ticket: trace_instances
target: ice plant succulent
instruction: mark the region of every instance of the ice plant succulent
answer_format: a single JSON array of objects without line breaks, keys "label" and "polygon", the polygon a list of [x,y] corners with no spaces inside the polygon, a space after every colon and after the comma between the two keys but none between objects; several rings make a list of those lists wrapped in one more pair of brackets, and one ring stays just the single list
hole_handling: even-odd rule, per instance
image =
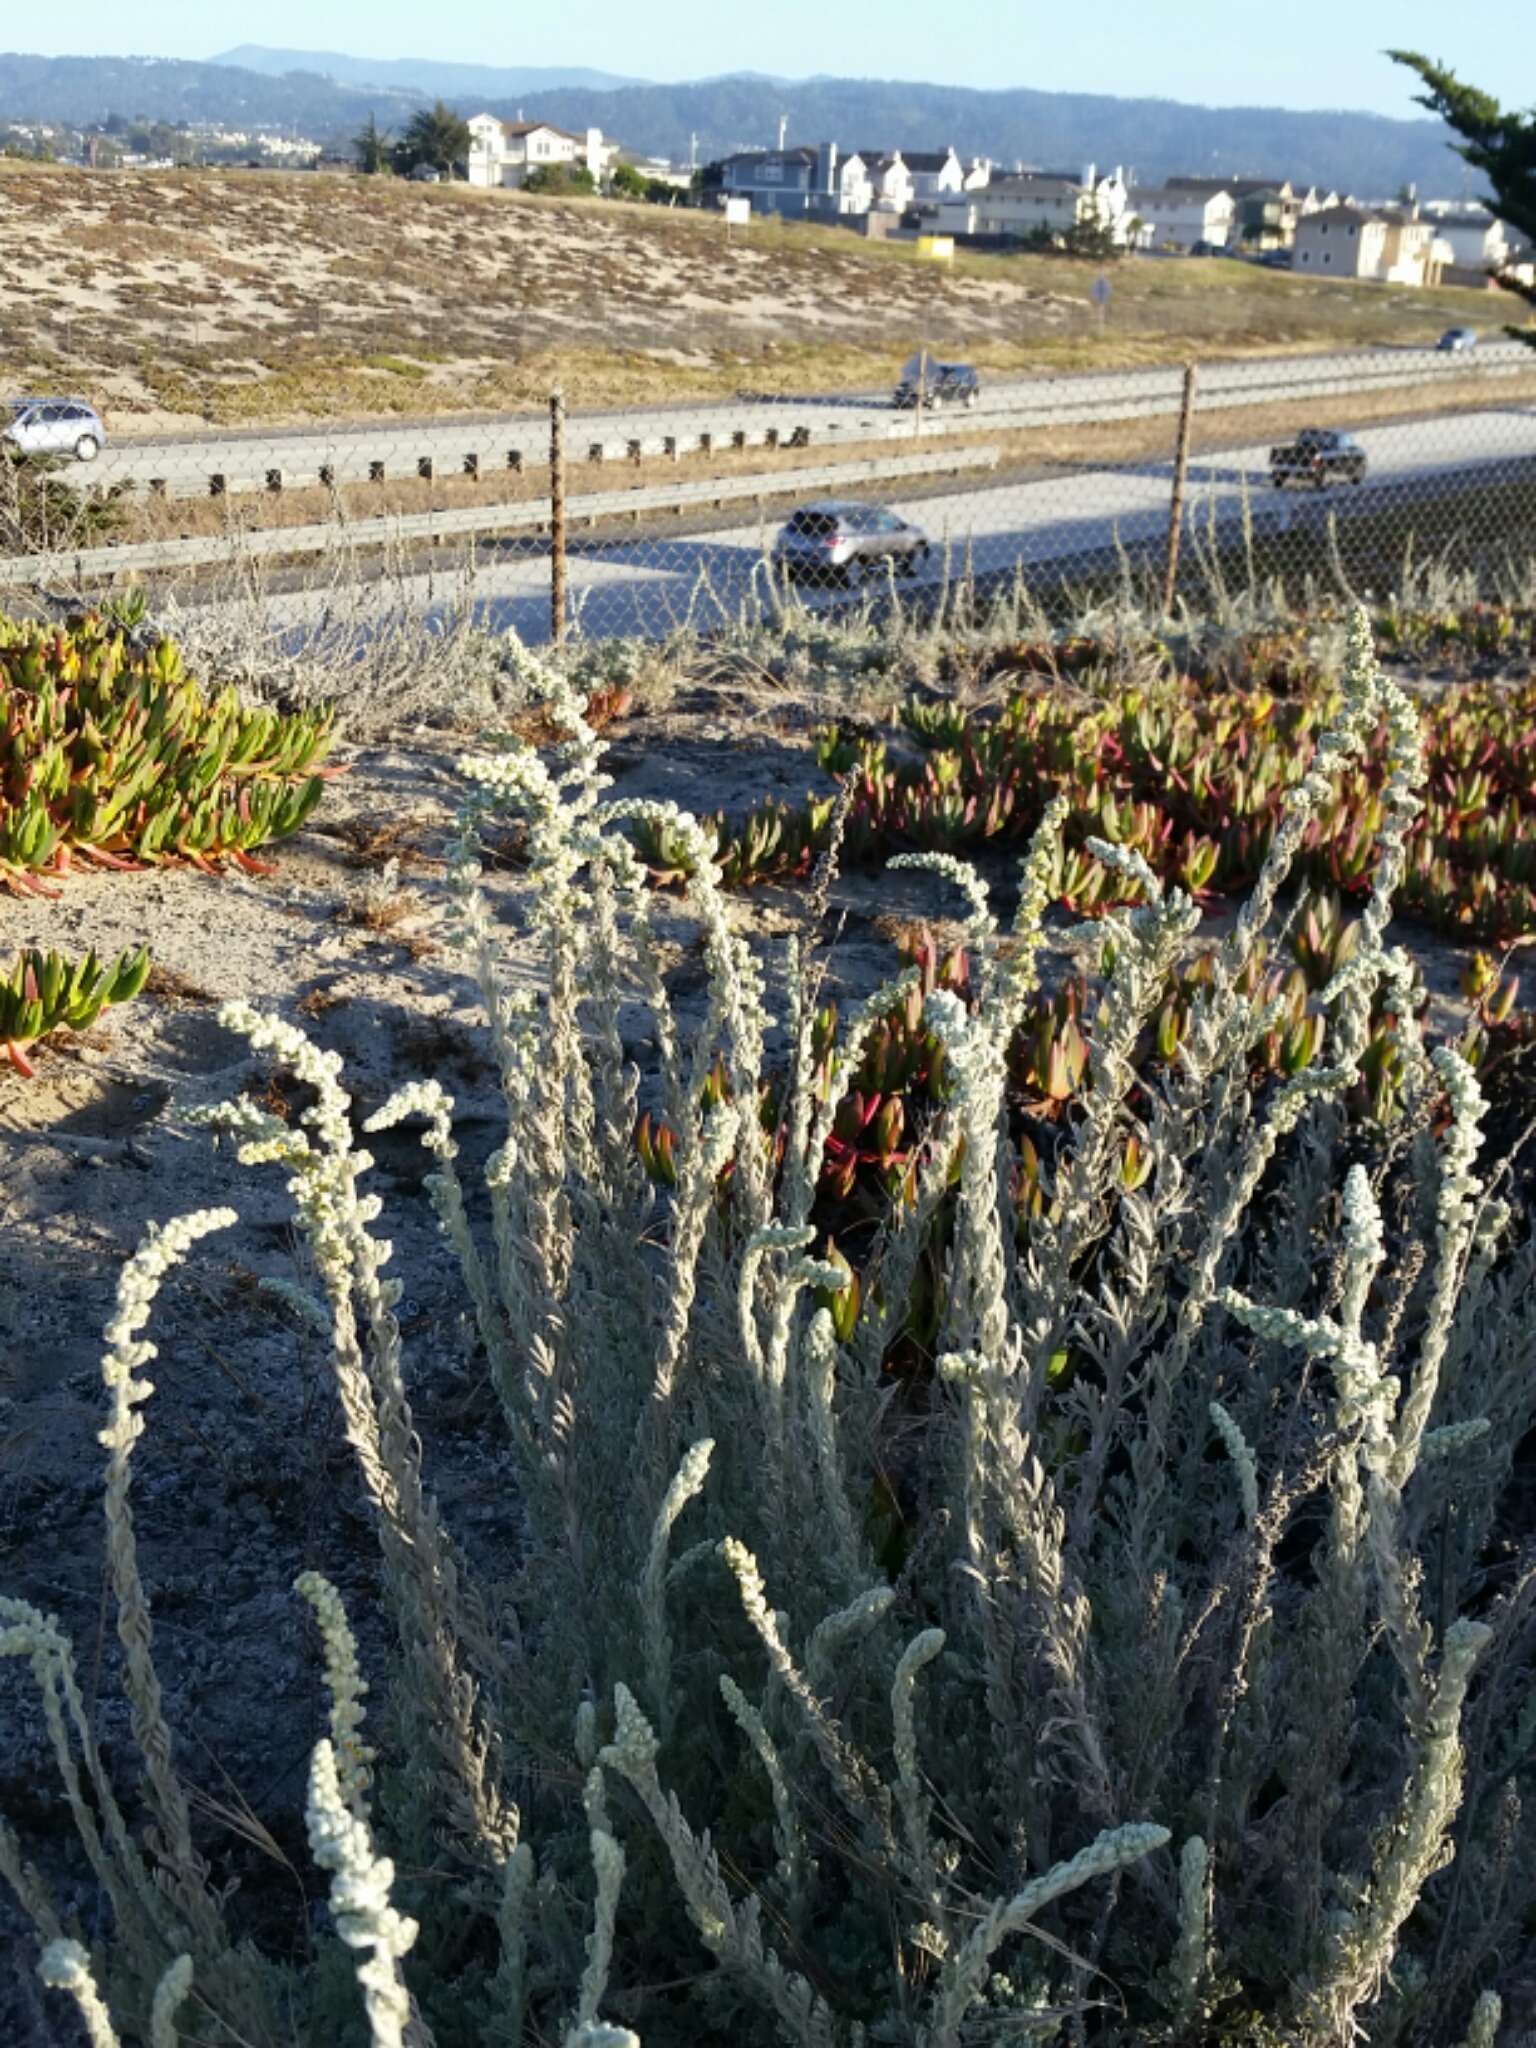
[{"label": "ice plant succulent", "polygon": [[321,797],[333,722],[327,711],[288,714],[244,704],[232,689],[212,697],[187,673],[175,643],[162,639],[149,649],[131,645],[120,628],[99,615],[67,628],[23,624],[0,617],[0,884],[22,893],[48,893],[44,877],[64,875],[72,865],[130,868],[181,860],[213,872],[225,861],[255,871],[257,848],[298,830]]},{"label": "ice plant succulent", "polygon": [[74,965],[57,952],[29,948],[19,955],[8,977],[0,977],[0,1048],[19,1072],[30,1077],[34,1071],[25,1049],[57,1029],[88,1029],[106,1007],[128,1002],[142,990],[151,967],[148,951],[142,948],[123,951],[112,964],[101,963],[93,951]]}]

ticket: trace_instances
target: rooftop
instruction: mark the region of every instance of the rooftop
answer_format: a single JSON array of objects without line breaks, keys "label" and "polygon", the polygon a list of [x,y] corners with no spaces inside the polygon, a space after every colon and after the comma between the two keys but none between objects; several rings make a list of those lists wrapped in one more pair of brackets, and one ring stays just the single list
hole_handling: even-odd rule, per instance
[{"label": "rooftop", "polygon": [[1165,187],[1170,190],[1180,190],[1192,193],[1205,192],[1212,194],[1224,191],[1234,197],[1244,197],[1258,192],[1279,191],[1289,182],[1283,179],[1256,177],[1220,177],[1175,175],[1165,179]]}]

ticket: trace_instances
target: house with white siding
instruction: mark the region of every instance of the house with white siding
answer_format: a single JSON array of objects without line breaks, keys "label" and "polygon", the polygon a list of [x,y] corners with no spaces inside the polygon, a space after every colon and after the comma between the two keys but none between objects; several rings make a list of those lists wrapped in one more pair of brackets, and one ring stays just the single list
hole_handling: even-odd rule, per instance
[{"label": "house with white siding", "polygon": [[1101,176],[1092,164],[1079,175],[1058,171],[993,172],[985,184],[947,196],[922,210],[938,233],[1010,237],[1021,241],[1042,233],[1060,238],[1081,226],[1098,225],[1123,241],[1131,216],[1129,187],[1120,168]]},{"label": "house with white siding", "polygon": [[1129,211],[1136,224],[1134,235],[1136,247],[1153,250],[1166,249],[1186,251],[1200,244],[1219,249],[1227,249],[1232,239],[1236,210],[1235,196],[1224,189],[1195,189],[1172,183],[1157,187],[1132,186],[1129,196]]},{"label": "house with white siding", "polygon": [[818,145],[735,153],[718,164],[718,191],[722,197],[747,197],[756,212],[771,212],[790,217],[822,218],[881,213],[903,214],[915,205],[963,190],[969,178],[984,177],[989,169],[974,161],[969,172],[953,149],[929,152],[869,148],[843,153],[834,141]]},{"label": "house with white siding", "polygon": [[619,154],[618,145],[602,135],[600,128],[588,128],[584,137],[542,122],[507,122],[483,112],[467,122],[471,138],[468,165],[468,183],[485,188],[518,188],[524,184],[530,171],[541,168],[586,168],[600,184],[609,173]]}]

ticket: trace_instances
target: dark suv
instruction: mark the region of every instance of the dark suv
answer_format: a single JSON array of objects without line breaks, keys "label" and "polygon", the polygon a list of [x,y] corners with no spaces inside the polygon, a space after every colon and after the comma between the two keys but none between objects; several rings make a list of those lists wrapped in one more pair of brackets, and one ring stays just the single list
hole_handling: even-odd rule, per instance
[{"label": "dark suv", "polygon": [[920,358],[907,363],[893,397],[895,407],[911,410],[921,404],[924,409],[937,409],[950,404],[973,409],[979,400],[980,384],[978,373],[969,365],[930,361],[924,366]]},{"label": "dark suv", "polygon": [[1360,485],[1365,479],[1368,465],[1366,451],[1358,440],[1337,430],[1303,429],[1291,443],[1275,446],[1269,451],[1272,482],[1277,489],[1293,482],[1309,484],[1321,490],[1334,481]]}]

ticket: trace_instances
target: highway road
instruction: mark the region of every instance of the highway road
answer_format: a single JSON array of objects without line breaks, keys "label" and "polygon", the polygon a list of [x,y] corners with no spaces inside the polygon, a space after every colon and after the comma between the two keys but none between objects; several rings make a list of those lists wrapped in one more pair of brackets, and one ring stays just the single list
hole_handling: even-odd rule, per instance
[{"label": "highway road", "polygon": [[[1514,463],[1536,458],[1536,404],[1367,428],[1358,435],[1368,452],[1371,472],[1364,486],[1277,492],[1268,480],[1268,445],[1251,444],[1192,459],[1187,479],[1190,530],[1236,536],[1246,509],[1260,534],[1319,522],[1335,502],[1345,511],[1428,501],[1434,493],[1484,478],[1493,488]],[[968,569],[983,577],[1069,565],[1119,544],[1132,548],[1160,539],[1168,527],[1170,464],[1151,463],[906,499],[897,486],[885,501],[928,533],[934,549],[926,574],[898,587],[918,591]],[[582,542],[568,560],[571,606],[581,631],[593,637],[616,635],[659,636],[678,624],[717,627],[770,600],[762,558],[778,527],[731,523],[683,538]],[[427,573],[387,587],[415,611],[429,614],[443,604],[445,584],[472,600],[484,624],[495,630],[513,628],[532,645],[548,639],[549,565],[546,550],[515,541],[483,549],[471,581]],[[272,595],[268,613],[275,628],[302,633],[328,615],[333,595],[299,589]],[[366,592],[353,615],[367,616]]]},{"label": "highway road", "polygon": [[[474,473],[487,477],[521,467],[531,471],[547,462],[547,420],[539,413],[488,418],[406,423],[382,422],[300,430],[257,429],[170,439],[114,437],[94,464],[70,469],[71,477],[94,484],[127,483],[173,496],[261,490]],[[603,463],[623,462],[638,447],[643,456],[690,455],[699,449],[795,442],[818,449],[875,439],[911,437],[919,427],[914,415],[869,397],[812,396],[655,407],[642,412],[574,414],[567,423],[567,459],[586,480],[596,473],[591,450],[600,449]],[[1491,388],[1531,366],[1530,352],[1514,342],[1486,342],[1468,355],[1415,347],[1211,363],[1200,367],[1200,403],[1205,410],[1424,385],[1429,406],[1436,382],[1487,378]],[[1175,366],[1132,371],[1088,372],[987,382],[975,412],[948,410],[922,419],[922,433],[1001,430],[1171,414],[1180,403],[1182,372]]]}]

